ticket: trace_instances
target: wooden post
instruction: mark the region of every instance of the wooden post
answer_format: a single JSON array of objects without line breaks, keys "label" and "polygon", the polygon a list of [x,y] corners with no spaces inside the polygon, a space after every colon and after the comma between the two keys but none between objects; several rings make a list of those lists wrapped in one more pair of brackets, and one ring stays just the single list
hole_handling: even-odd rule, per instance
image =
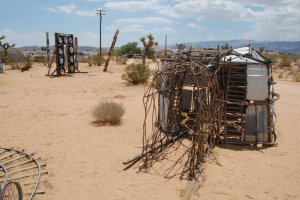
[{"label": "wooden post", "polygon": [[46,32],[46,38],[47,52],[47,60],[48,66],[46,67],[50,68],[50,51],[49,36],[49,32]]},{"label": "wooden post", "polygon": [[106,72],[108,67],[109,62],[111,58],[111,55],[115,45],[119,32],[119,30],[117,29],[114,36],[111,47],[106,60],[105,66],[103,71]]},{"label": "wooden post", "polygon": [[78,60],[78,39],[79,38],[75,37],[74,49],[75,59],[75,70],[79,72],[78,65],[79,65]]}]

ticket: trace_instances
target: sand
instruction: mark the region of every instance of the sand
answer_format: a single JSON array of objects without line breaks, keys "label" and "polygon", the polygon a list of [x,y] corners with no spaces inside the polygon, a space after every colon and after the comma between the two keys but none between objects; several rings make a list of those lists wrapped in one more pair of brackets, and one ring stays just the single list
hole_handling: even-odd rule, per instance
[{"label": "sand", "polygon": [[[89,199],[152,199],[181,199],[180,194],[187,184],[187,180],[181,180],[177,177],[171,179],[167,179],[155,173],[144,173],[139,171],[137,166],[125,171],[122,162],[140,152],[142,133],[142,126],[144,115],[142,100],[145,86],[127,86],[125,81],[120,78],[124,67],[111,62],[107,73],[102,73],[102,67],[88,67],[85,63],[80,66],[81,71],[85,71],[89,74],[76,74],[72,77],[49,78],[44,76],[47,72],[47,68],[41,65],[34,65],[30,71],[21,73],[14,70],[6,70],[4,74],[0,74],[0,147],[14,147],[36,153],[46,161],[49,174],[46,178],[49,184],[46,193],[35,198],[48,200],[59,199]],[[278,121],[277,126],[279,146],[265,149],[261,148],[256,149],[243,146],[222,146],[214,148],[214,154],[206,164],[205,179],[198,190],[194,192],[191,199],[300,199],[300,158],[299,149],[300,137],[298,133],[300,129],[300,84],[281,81],[276,85],[276,90],[281,94],[281,98],[277,103],[277,109]],[[99,127],[92,124],[91,108],[103,99],[121,102],[126,110],[121,126],[112,127],[106,126]]]}]

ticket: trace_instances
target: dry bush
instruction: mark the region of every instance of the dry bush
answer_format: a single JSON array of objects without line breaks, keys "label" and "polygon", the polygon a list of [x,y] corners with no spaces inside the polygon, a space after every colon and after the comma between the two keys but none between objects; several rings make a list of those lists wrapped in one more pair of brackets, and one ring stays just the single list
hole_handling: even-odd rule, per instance
[{"label": "dry bush", "polygon": [[118,56],[116,56],[116,63],[121,65],[126,64],[126,63],[128,59],[124,57]]},{"label": "dry bush", "polygon": [[287,58],[282,58],[279,64],[279,66],[281,69],[286,68],[291,68],[291,63],[292,63],[291,59]]},{"label": "dry bush", "polygon": [[150,75],[150,70],[148,66],[141,64],[129,64],[131,65],[127,65],[125,69],[125,73],[123,74],[122,75],[122,79],[127,81],[132,84],[134,84],[134,85],[143,83],[147,82]]},{"label": "dry bush", "polygon": [[120,124],[121,120],[121,117],[124,115],[125,111],[125,110],[122,104],[119,104],[114,102],[102,101],[92,109],[92,115],[94,116],[95,120],[96,123],[102,125],[116,125]]},{"label": "dry bush", "polygon": [[93,64],[92,57],[90,55],[88,58],[88,65],[91,67]]},{"label": "dry bush", "polygon": [[11,63],[10,63],[12,71],[13,70],[20,70],[22,66],[22,64],[18,62],[13,62]]},{"label": "dry bush", "polygon": [[293,74],[294,78],[294,81],[299,82],[300,82],[300,72],[298,72],[300,71],[296,72]]},{"label": "dry bush", "polygon": [[97,55],[92,56],[93,63],[94,65],[101,66],[105,60],[103,56],[100,56],[99,52]]}]

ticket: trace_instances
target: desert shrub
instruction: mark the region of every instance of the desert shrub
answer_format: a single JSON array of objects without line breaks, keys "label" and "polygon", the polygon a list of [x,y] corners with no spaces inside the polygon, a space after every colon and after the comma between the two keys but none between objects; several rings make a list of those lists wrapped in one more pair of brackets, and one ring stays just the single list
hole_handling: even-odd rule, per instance
[{"label": "desert shrub", "polygon": [[121,120],[121,118],[124,114],[125,110],[122,104],[119,104],[114,102],[102,101],[92,109],[92,114],[94,117],[97,123],[98,123],[101,125],[116,125],[120,124]]},{"label": "desert shrub", "polygon": [[147,82],[148,79],[150,75],[150,70],[148,67],[148,66],[141,64],[130,64],[132,65],[127,65],[125,69],[125,73],[123,74],[122,75],[122,79],[127,81],[132,84],[134,84],[134,85],[143,83]]},{"label": "desert shrub", "polygon": [[3,63],[9,64],[11,65],[13,63],[20,63],[24,61],[25,60],[25,56],[23,55],[21,51],[13,50],[9,51],[9,52],[7,56],[5,56],[3,51],[1,52],[0,53],[0,59],[2,59]]},{"label": "desert shrub", "polygon": [[33,64],[34,59],[29,56],[27,56],[25,60],[23,62],[23,67],[26,68],[31,68]]},{"label": "desert shrub", "polygon": [[20,70],[22,66],[23,65],[19,62],[13,62],[11,63],[10,63],[12,71],[13,70]]},{"label": "desert shrub", "polygon": [[291,60],[287,58],[282,58],[279,64],[279,66],[281,69],[284,68],[290,68],[291,66]]},{"label": "desert shrub", "polygon": [[293,75],[294,81],[299,82],[300,82],[300,72],[298,71],[299,72],[295,72]]},{"label": "desert shrub", "polygon": [[91,56],[89,56],[88,59],[88,65],[91,67],[93,64],[93,60]]},{"label": "desert shrub", "polygon": [[116,63],[121,65],[126,64],[126,63],[128,59],[125,57],[120,56],[116,56]]},{"label": "desert shrub", "polygon": [[33,61],[35,62],[42,63],[45,65],[47,64],[47,57],[45,56],[35,56]]},{"label": "desert shrub", "polygon": [[264,53],[263,55],[267,58],[273,63],[276,63],[278,58],[281,57],[277,54],[271,53]]},{"label": "desert shrub", "polygon": [[93,64],[99,66],[101,66],[104,61],[104,57],[102,55],[101,58],[99,52],[98,54],[93,56],[92,58],[93,60]]}]

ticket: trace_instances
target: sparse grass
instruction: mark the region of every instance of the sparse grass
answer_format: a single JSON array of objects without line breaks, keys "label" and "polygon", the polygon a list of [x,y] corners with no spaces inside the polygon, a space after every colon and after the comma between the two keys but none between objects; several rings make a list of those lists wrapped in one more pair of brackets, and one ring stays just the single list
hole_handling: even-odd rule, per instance
[{"label": "sparse grass", "polygon": [[119,125],[121,122],[121,117],[124,115],[125,111],[125,110],[122,104],[116,103],[114,102],[102,101],[92,109],[92,115],[93,115],[95,119],[95,123],[96,123],[99,125]]},{"label": "sparse grass", "polygon": [[21,63],[17,62],[13,62],[11,63],[10,63],[12,71],[13,70],[20,70],[22,65]]},{"label": "sparse grass", "polygon": [[292,63],[291,59],[286,58],[282,58],[279,64],[279,66],[281,69],[286,68],[291,68],[291,63]]},{"label": "sparse grass", "polygon": [[132,65],[127,65],[125,69],[125,73],[123,74],[122,75],[122,79],[125,80],[134,85],[141,84],[147,82],[150,75],[150,70],[148,66],[141,64],[130,64]]},{"label": "sparse grass", "polygon": [[121,65],[126,64],[126,63],[128,59],[124,57],[118,56],[116,56],[116,63]]}]

